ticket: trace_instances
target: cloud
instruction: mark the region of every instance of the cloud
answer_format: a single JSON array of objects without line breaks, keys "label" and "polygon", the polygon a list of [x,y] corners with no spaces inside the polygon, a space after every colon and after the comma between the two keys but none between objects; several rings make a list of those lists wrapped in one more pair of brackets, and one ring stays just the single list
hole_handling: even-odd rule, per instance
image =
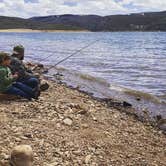
[{"label": "cloud", "polygon": [[26,18],[34,16],[54,15],[63,14],[93,14],[104,15],[119,14],[136,12],[149,11],[157,11],[166,10],[166,1],[164,0],[110,0],[0,0],[0,15],[13,16],[22,17]]}]

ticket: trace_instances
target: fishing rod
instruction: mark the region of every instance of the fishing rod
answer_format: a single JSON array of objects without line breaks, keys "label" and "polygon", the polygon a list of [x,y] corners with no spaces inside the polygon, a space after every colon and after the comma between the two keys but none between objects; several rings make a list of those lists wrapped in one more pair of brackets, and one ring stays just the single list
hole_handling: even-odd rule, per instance
[{"label": "fishing rod", "polygon": [[92,42],[87,45],[76,51],[70,55],[61,60],[54,65],[48,68],[47,71],[53,68],[54,68],[61,63],[65,61],[71,57],[77,54],[78,53],[79,53],[85,49],[93,45],[98,41],[99,41],[99,39],[97,40]]},{"label": "fishing rod", "polygon": [[[52,53],[51,54],[51,55],[55,53],[69,54],[73,52],[73,51],[77,51],[77,49],[75,50],[70,50],[66,51],[68,50],[64,51],[52,51],[41,49],[34,49],[32,48],[31,50],[42,52]],[[98,51],[98,53],[110,53],[107,51]],[[88,53],[91,52],[89,53],[93,52],[92,53],[95,51],[88,51]],[[85,51],[84,51],[85,53],[87,52]],[[39,60],[42,61],[44,60]]]}]

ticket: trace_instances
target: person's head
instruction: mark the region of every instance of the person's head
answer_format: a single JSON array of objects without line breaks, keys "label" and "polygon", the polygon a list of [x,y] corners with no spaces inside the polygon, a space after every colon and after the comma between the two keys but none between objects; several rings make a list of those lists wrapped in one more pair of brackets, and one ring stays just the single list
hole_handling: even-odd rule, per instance
[{"label": "person's head", "polygon": [[24,58],[24,52],[25,50],[23,46],[22,45],[18,45],[14,47],[13,50],[13,55],[12,56],[16,57],[20,60],[23,60]]},{"label": "person's head", "polygon": [[9,66],[11,62],[11,59],[9,54],[4,52],[0,52],[0,65],[7,66]]}]

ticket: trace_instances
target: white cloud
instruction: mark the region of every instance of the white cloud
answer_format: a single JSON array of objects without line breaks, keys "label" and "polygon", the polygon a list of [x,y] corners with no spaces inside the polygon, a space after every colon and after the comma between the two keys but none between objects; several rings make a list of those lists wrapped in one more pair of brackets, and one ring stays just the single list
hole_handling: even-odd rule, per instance
[{"label": "white cloud", "polygon": [[51,15],[62,14],[90,14],[107,15],[125,13],[137,12],[148,11],[153,11],[166,10],[166,0],[0,0],[0,15],[14,16],[21,17],[26,17],[24,18],[35,16]]}]

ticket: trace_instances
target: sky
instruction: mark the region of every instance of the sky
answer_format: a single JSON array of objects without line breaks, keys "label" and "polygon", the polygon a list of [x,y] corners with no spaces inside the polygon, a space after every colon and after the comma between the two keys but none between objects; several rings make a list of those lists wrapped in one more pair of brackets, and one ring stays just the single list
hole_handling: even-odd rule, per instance
[{"label": "sky", "polygon": [[105,16],[105,15],[122,14],[126,14],[139,12],[158,11],[162,11],[166,10],[166,0],[0,0],[0,15],[7,16],[20,17],[27,18],[35,16],[57,15],[64,14],[82,14],[80,15],[95,14]]}]

